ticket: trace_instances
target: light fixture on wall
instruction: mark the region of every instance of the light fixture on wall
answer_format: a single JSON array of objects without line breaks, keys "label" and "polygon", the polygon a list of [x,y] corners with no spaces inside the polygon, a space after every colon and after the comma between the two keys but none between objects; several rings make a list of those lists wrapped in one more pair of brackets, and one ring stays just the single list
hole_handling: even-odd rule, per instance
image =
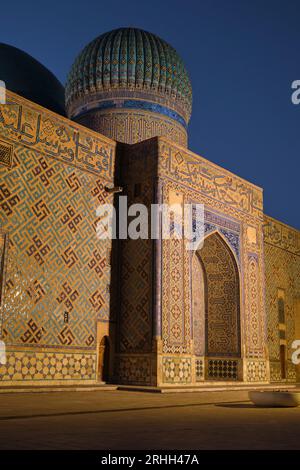
[{"label": "light fixture on wall", "polygon": [[105,188],[104,188],[106,192],[110,194],[119,193],[123,192],[123,187],[119,186],[111,187],[105,186]]}]

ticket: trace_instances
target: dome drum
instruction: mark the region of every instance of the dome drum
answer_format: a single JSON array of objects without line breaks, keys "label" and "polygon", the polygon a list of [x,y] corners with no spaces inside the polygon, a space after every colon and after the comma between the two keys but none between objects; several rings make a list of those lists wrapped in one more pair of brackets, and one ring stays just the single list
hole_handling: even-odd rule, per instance
[{"label": "dome drum", "polygon": [[[167,128],[167,136],[182,144],[186,144],[186,132],[191,113],[192,99],[192,91],[190,81],[183,62],[173,47],[155,35],[135,28],[120,28],[100,36],[86,46],[76,59],[69,74],[66,86],[66,104],[69,117],[90,127],[97,131],[123,142],[132,143],[157,135],[164,135]],[[122,128],[125,119],[130,120],[131,132],[131,139],[124,132],[111,127],[116,126]],[[161,120],[161,126],[157,125],[159,116]],[[105,128],[101,127],[101,122],[105,122]],[[111,118],[111,125],[106,124]],[[178,139],[178,135],[185,136]],[[135,132],[136,127],[139,131]]]},{"label": "dome drum", "polygon": [[[74,97],[68,108],[69,115],[74,119],[83,114],[92,110],[98,110],[112,108],[121,108],[134,107],[142,109],[147,107],[148,102],[148,108],[152,107],[154,112],[160,112],[171,117],[173,115],[175,120],[182,123],[186,127],[189,120],[189,114],[183,103],[177,102],[175,107],[174,105],[174,101],[166,96],[166,95],[144,90],[138,90],[135,88],[130,89],[116,89],[82,95],[77,94],[77,97]],[[130,103],[134,101],[135,105]]]}]

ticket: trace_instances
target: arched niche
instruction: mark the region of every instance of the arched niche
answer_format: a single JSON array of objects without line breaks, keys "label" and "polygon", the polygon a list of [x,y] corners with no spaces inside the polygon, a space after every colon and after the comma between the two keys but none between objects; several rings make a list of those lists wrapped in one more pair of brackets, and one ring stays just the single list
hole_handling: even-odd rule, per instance
[{"label": "arched niche", "polygon": [[208,357],[223,358],[241,357],[240,322],[240,283],[238,265],[232,250],[224,238],[218,232],[214,232],[205,238],[203,247],[194,253],[192,259],[192,299],[194,344],[196,355],[204,355]]}]

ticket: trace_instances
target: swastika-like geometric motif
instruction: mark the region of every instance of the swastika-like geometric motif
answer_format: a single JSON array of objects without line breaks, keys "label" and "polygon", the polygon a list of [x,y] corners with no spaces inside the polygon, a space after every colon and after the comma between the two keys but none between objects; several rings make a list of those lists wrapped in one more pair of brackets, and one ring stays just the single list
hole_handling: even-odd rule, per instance
[{"label": "swastika-like geometric motif", "polygon": [[[45,146],[43,140],[38,143],[14,144],[14,157],[12,167],[0,165],[0,225],[9,235],[8,260],[6,268],[5,296],[10,301],[5,303],[2,310],[2,327],[6,333],[6,342],[9,346],[16,345],[33,345],[38,348],[53,347],[93,349],[96,343],[96,321],[102,319],[109,320],[109,293],[107,287],[110,281],[110,271],[106,262],[107,252],[111,244],[109,240],[98,240],[96,234],[97,219],[96,210],[101,203],[110,202],[112,197],[104,191],[108,173],[104,171],[105,179],[100,178],[100,166],[95,165],[89,172],[88,161],[78,155],[78,165],[88,171],[83,171],[75,165],[59,161],[52,153],[53,134],[57,131],[57,123],[42,116],[43,128],[39,130],[49,139],[49,145]],[[10,138],[14,137],[3,124],[12,123],[20,111],[18,107],[10,106],[11,117],[8,109],[2,110],[2,118],[0,132]],[[76,148],[77,142],[67,141],[69,129],[65,128],[65,132],[61,127],[58,133],[57,142],[65,141],[67,146]],[[36,123],[37,114],[23,106],[22,113],[23,122]],[[18,284],[22,295],[17,295]],[[100,136],[97,147],[100,153]],[[64,322],[68,313],[68,324]],[[108,144],[104,140],[103,149]]]},{"label": "swastika-like geometric motif", "polygon": [[[296,368],[291,362],[291,343],[295,339],[300,303],[299,232],[266,217],[263,236],[263,205],[261,189],[164,138],[156,138],[134,145],[119,145],[120,181],[129,203],[143,203],[148,207],[153,203],[205,204],[205,245],[195,253],[187,250],[186,241],[178,238],[179,223],[175,213],[171,222],[171,238],[160,240],[124,240],[118,246],[118,258],[114,257],[111,241],[97,238],[97,226],[100,219],[96,212],[100,204],[112,203],[114,197],[106,188],[113,184],[115,142],[12,95],[13,104],[0,109],[0,141],[13,147],[10,160],[0,152],[0,282],[2,289],[0,312],[1,338],[7,344],[8,363],[0,369],[0,379],[12,382],[54,380],[96,380],[96,347],[103,324],[116,343],[114,370],[118,382],[134,384],[189,384],[207,380],[242,380],[257,383],[269,381],[268,355],[270,356],[271,381],[281,381],[279,346],[283,340],[287,348],[286,374],[288,382],[296,382]],[[285,328],[278,334],[278,289],[284,291],[285,307]],[[149,122],[142,119],[132,131],[147,135]],[[126,120],[120,121],[120,132],[128,132]],[[267,315],[264,302],[265,274]],[[243,362],[239,357],[243,346]],[[117,293],[111,300],[110,292]],[[111,277],[111,267],[116,268]]]},{"label": "swastika-like geometric motif", "polygon": [[32,255],[39,265],[40,265],[44,264],[45,260],[45,258],[49,253],[51,250],[48,244],[47,243],[43,243],[40,238],[36,235],[32,237],[32,243],[29,247],[26,253],[30,258]]},{"label": "swastika-like geometric motif", "polygon": [[8,216],[12,214],[15,207],[16,207],[20,200],[19,196],[12,193],[6,184],[2,181],[1,180],[0,191],[0,206],[2,211]]},{"label": "swastika-like geometric motif", "polygon": [[69,312],[74,309],[74,304],[79,295],[77,290],[72,289],[68,283],[67,281],[63,283],[63,288],[56,300],[59,304],[63,303],[65,309]]},{"label": "swastika-like geometric motif", "polygon": [[37,324],[35,323],[33,319],[30,319],[28,323],[28,328],[21,337],[21,341],[24,343],[29,344],[35,344],[40,343],[40,342],[45,331],[43,327],[39,328]]},{"label": "swastika-like geometric motif", "polygon": [[62,330],[58,336],[58,337],[60,341],[63,345],[70,345],[74,342],[75,338],[72,332],[71,328],[70,328],[67,326],[65,326]]},{"label": "swastika-like geometric motif", "polygon": [[10,144],[4,141],[0,140],[0,164],[9,167],[11,167],[12,163],[13,153],[13,145]]}]

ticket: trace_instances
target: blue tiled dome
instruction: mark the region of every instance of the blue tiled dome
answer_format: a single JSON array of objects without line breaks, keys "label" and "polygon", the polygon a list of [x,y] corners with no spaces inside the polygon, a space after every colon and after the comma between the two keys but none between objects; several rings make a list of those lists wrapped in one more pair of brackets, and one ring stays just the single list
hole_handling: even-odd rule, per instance
[{"label": "blue tiled dome", "polygon": [[79,55],[75,61],[68,76],[66,87],[66,103],[69,116],[75,117],[88,109],[90,101],[98,102],[102,106],[110,106],[110,100],[121,98],[126,98],[128,103],[132,98],[138,106],[137,100],[143,101],[143,106],[152,106],[153,102],[157,105],[154,112],[160,112],[160,108],[166,107],[187,124],[191,115],[192,97],[192,90],[190,80],[182,60],[173,47],[155,35],[136,28],[121,28],[103,34],[88,44]]}]

